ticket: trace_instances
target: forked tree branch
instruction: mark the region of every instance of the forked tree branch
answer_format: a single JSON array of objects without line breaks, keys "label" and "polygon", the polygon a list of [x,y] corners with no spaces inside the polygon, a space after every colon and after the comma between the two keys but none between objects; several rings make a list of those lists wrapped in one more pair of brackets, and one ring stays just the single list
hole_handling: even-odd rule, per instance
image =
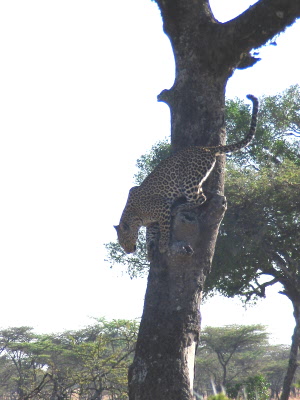
[{"label": "forked tree branch", "polygon": [[293,24],[300,15],[300,0],[260,0],[237,17],[225,23],[219,23],[215,18],[210,7],[210,0],[199,0],[187,2],[180,0],[155,0],[161,11],[164,24],[164,29],[166,33],[172,41],[184,33],[187,27],[185,23],[187,19],[194,20],[195,24],[189,24],[198,30],[198,36],[194,30],[196,42],[202,39],[201,28],[210,25],[210,34],[215,36],[215,48],[222,52],[227,48],[228,52],[232,54],[232,61],[234,65],[239,58],[238,68],[247,68],[260,59],[250,56],[249,51],[252,49],[258,48],[265,44],[277,34],[281,33],[289,26]]}]

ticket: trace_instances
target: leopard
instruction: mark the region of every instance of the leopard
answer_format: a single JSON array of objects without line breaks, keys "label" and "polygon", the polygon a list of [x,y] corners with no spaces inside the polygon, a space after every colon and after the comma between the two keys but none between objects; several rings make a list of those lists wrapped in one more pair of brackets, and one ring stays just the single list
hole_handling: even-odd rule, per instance
[{"label": "leopard", "polygon": [[201,205],[207,200],[202,187],[213,169],[216,162],[217,157],[223,154],[235,152],[247,146],[255,136],[259,103],[256,97],[250,94],[246,97],[252,101],[252,114],[249,131],[242,141],[231,144],[205,147],[201,146],[192,146],[182,149],[160,162],[139,186],[135,186],[130,189],[127,201],[118,226],[114,226],[117,232],[118,240],[126,254],[135,253],[139,230],[142,226],[146,226],[146,240],[148,253],[150,244],[159,230],[158,246],[160,253],[164,253],[169,249],[171,223],[172,215],[174,215],[173,206],[178,199],[184,198],[186,202],[182,202],[176,208],[176,212],[190,210]]}]

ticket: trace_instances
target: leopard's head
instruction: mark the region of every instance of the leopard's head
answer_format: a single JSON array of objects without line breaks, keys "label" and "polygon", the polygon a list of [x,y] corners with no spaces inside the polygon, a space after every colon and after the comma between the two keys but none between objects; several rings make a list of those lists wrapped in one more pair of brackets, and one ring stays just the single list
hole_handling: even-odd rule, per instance
[{"label": "leopard's head", "polygon": [[121,246],[127,254],[128,254],[132,253],[136,251],[136,244],[138,236],[138,228],[129,225],[128,223],[124,222],[120,222],[120,224],[113,227],[116,229],[118,237],[119,242]]}]

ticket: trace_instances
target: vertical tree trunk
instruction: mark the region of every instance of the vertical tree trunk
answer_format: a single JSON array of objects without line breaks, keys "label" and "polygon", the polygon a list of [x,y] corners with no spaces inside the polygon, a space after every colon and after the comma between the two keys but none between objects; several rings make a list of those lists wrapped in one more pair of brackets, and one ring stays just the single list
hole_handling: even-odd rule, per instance
[{"label": "vertical tree trunk", "polygon": [[176,399],[185,400],[191,400],[194,375],[194,358],[200,330],[200,315],[199,308],[204,281],[211,264],[219,224],[225,210],[225,205],[223,197],[217,195],[204,206],[204,210],[179,214],[175,218],[173,228],[173,240],[175,244],[187,243],[196,251],[192,256],[178,253],[170,257],[158,254],[151,265],[145,299],[144,308],[136,349],[135,359],[129,373],[129,398],[133,400],[172,400]]},{"label": "vertical tree trunk", "polygon": [[[226,208],[226,203],[223,195],[224,173],[224,157],[220,157],[206,187],[206,194],[209,200],[201,207],[192,211],[179,213],[173,218],[171,244],[171,254],[160,254],[158,250],[150,267],[143,314],[136,349],[135,358],[129,372],[129,400],[192,400],[195,352],[200,332],[200,313],[199,309],[204,281],[210,270],[219,228]],[[174,52],[177,56],[176,79],[172,89],[163,91],[159,96],[159,100],[168,103],[171,113],[171,143],[173,152],[192,145],[213,145],[224,143],[225,137],[224,121],[225,99],[225,86],[230,72],[218,71],[209,67],[203,53],[197,49],[194,32],[185,37],[185,42],[173,43]],[[208,49],[209,43],[201,42]],[[190,17],[194,19],[193,13],[190,9]]]},{"label": "vertical tree trunk", "polygon": [[290,351],[288,368],[284,379],[282,392],[280,399],[283,400],[287,400],[289,399],[291,387],[296,370],[298,366],[297,358],[300,345],[300,304],[299,299],[293,301],[295,324],[294,332],[292,338],[292,342]]},{"label": "vertical tree trunk", "polygon": [[[129,400],[192,400],[195,352],[200,332],[200,313],[199,309],[204,281],[210,270],[219,227],[226,208],[226,202],[223,196],[224,170],[224,157],[220,158],[206,188],[207,202],[202,206],[192,211],[179,213],[174,217],[172,226],[171,253],[162,255],[157,250],[156,255],[151,263],[143,314],[136,349],[136,355],[129,376]],[[171,132],[173,153],[186,146],[197,145],[213,145],[224,141],[224,125],[225,79],[214,72],[196,75],[188,73],[182,68],[178,72],[174,86],[168,91],[162,92],[159,98],[169,104],[171,112]],[[189,68],[199,69],[200,58],[195,57],[194,61],[189,60]]]}]

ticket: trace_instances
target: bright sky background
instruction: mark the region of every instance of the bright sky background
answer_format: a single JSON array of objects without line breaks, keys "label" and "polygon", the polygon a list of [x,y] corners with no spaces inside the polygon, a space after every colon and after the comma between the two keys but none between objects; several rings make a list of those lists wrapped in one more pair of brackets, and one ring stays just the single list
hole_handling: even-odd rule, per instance
[{"label": "bright sky background", "polygon": [[[28,325],[43,333],[79,328],[92,322],[88,317],[127,318],[141,317],[146,280],[142,279],[132,281],[117,270],[110,270],[105,258],[104,243],[117,239],[112,225],[118,223],[129,189],[132,185],[136,159],[157,141],[169,135],[169,111],[166,105],[157,102],[156,97],[163,89],[171,87],[174,79],[174,62],[169,42],[162,30],[162,23],[156,4],[149,0],[80,0],[16,0],[0,2],[0,274],[0,327]],[[300,58],[297,50],[300,32],[299,22],[278,38],[276,47],[271,45],[261,51],[262,60],[251,69],[236,72],[228,83],[227,97],[244,97],[248,92],[258,96],[280,92],[292,84],[299,83]],[[276,292],[281,288],[271,288],[266,300],[245,311],[237,300],[213,299],[201,308],[204,325],[244,324],[262,323],[268,326],[275,343],[289,343],[294,325],[291,306],[286,298]],[[252,3],[247,0],[214,0],[211,5],[219,21],[225,21],[237,15]]]}]

